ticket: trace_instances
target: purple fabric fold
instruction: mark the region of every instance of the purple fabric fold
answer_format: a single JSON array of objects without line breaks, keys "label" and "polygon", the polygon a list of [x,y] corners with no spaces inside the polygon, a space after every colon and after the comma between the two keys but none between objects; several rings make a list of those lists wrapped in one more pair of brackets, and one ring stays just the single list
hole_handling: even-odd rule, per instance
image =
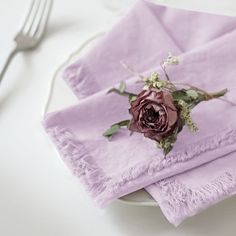
[{"label": "purple fabric fold", "polygon": [[111,141],[107,141],[102,135],[109,125],[123,119],[129,118],[128,110],[129,106],[127,99],[114,94],[106,94],[108,89],[123,80],[127,81],[128,89],[132,91],[140,91],[141,85],[135,82],[137,78],[131,78],[129,73],[120,65],[120,61],[124,61],[140,73],[147,74],[152,71],[161,72],[158,64],[165,58],[169,51],[180,56],[181,65],[170,68],[169,73],[171,78],[176,81],[190,83],[207,90],[214,91],[226,88],[233,88],[227,95],[229,100],[236,102],[235,88],[236,82],[234,78],[236,50],[234,44],[236,37],[236,18],[220,16],[181,10],[160,6],[144,1],[138,1],[126,16],[119,22],[82,58],[66,69],[64,78],[77,96],[82,99],[79,104],[64,110],[55,112],[47,115],[43,123],[46,130],[59,150],[63,159],[73,172],[82,182],[99,205],[104,205],[121,196],[144,187],[158,202],[163,212],[170,222],[177,225],[184,219],[217,202],[234,194],[236,190],[235,164],[236,160],[234,152],[236,148],[236,125],[234,121],[236,116],[236,107],[219,100],[215,100],[203,103],[193,109],[193,119],[198,124],[200,131],[195,134],[190,134],[186,128],[180,133],[179,138],[172,152],[165,158],[152,141],[139,134],[129,135],[129,131],[123,130]]},{"label": "purple fabric fold", "polygon": [[137,2],[123,18],[84,56],[75,63],[68,67],[64,74],[64,78],[79,99],[97,92],[113,85],[121,80],[125,80],[130,78],[130,74],[120,65],[120,61],[124,61],[141,73],[157,66],[165,58],[169,51],[176,55],[197,47],[235,29],[236,27],[236,21],[235,17],[229,17],[176,9],[168,7],[156,5],[147,1],[139,0]]},{"label": "purple fabric fold", "polygon": [[176,226],[177,226],[185,219],[196,214],[214,204],[236,194],[236,152],[232,152],[213,161],[178,175],[165,179],[147,187],[146,190],[153,196],[160,206],[167,219]]}]

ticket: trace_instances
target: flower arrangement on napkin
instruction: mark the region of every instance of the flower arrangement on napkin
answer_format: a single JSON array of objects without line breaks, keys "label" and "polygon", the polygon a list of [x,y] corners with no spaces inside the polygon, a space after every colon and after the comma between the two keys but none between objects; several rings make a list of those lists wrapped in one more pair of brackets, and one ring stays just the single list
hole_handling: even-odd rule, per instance
[{"label": "flower arrangement on napkin", "polygon": [[[127,91],[125,82],[121,81],[119,88],[112,88],[107,93],[114,92],[124,96],[128,96],[130,104],[129,112],[133,118],[114,123],[109,129],[105,131],[104,136],[110,138],[123,127],[127,127],[132,132],[136,132],[143,133],[145,137],[152,139],[157,143],[157,147],[162,149],[165,155],[171,151],[177,139],[178,134],[182,129],[186,125],[192,132],[196,132],[198,130],[197,126],[193,121],[191,115],[191,110],[201,102],[206,101],[224,96],[227,92],[227,88],[214,93],[210,93],[190,84],[178,83],[172,83],[166,71],[166,67],[169,65],[179,65],[179,59],[169,54],[166,60],[161,63],[161,67],[163,70],[166,78],[162,79],[158,73],[152,73],[150,77],[142,77],[142,81],[144,84],[143,90],[138,94],[131,93]],[[183,87],[179,89],[178,85],[182,85]]]}]

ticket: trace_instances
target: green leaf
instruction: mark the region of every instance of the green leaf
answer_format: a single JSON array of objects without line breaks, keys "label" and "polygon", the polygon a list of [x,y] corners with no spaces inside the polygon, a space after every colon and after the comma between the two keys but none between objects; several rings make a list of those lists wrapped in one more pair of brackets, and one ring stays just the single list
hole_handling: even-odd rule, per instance
[{"label": "green leaf", "polygon": [[124,81],[121,81],[118,89],[120,89],[118,90],[122,93],[125,91],[126,87],[126,85]]},{"label": "green leaf", "polygon": [[103,133],[103,136],[110,138],[111,137],[119,130],[120,126],[116,124],[114,125],[113,125]]},{"label": "green leaf", "polygon": [[128,126],[130,122],[130,120],[125,120],[118,122],[113,125],[118,125],[120,127],[124,126]]},{"label": "green leaf", "polygon": [[112,126],[103,133],[103,137],[104,136],[108,138],[111,138],[114,134],[118,132],[118,131],[121,127],[125,126],[129,127],[128,126],[130,122],[130,120],[125,120],[121,121],[112,125]]},{"label": "green leaf", "polygon": [[172,91],[172,95],[174,102],[179,102],[177,101],[182,100],[188,103],[189,102],[191,101],[191,97],[189,97],[185,89],[181,89],[183,90],[177,90],[173,92]]},{"label": "green leaf", "polygon": [[199,95],[197,91],[192,89],[188,90],[186,92],[189,97],[195,100],[199,97]]},{"label": "green leaf", "polygon": [[196,90],[192,89],[187,90],[183,89],[179,90],[177,90],[173,92],[172,93],[173,99],[175,103],[179,104],[180,100],[181,101],[185,102],[187,106],[192,108],[198,104],[199,102],[204,100],[206,98],[202,94],[197,92]]},{"label": "green leaf", "polygon": [[129,102],[132,102],[136,100],[137,98],[137,96],[131,95],[129,95]]}]

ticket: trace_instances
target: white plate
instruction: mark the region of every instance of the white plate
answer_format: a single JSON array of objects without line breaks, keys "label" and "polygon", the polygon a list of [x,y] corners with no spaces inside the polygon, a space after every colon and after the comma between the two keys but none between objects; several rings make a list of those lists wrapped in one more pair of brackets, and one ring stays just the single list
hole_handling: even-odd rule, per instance
[{"label": "white plate", "polygon": [[[82,48],[80,48],[69,57],[58,69],[55,73],[53,78],[52,81],[54,82],[53,84],[51,96],[49,96],[47,111],[47,112],[51,112],[57,110],[76,104],[77,104],[78,100],[72,91],[64,81],[62,78],[62,74],[65,68],[72,63],[78,59],[85,51],[84,49],[82,53],[80,53],[81,49]],[[157,206],[157,202],[143,189],[142,189],[122,197],[118,200],[124,203],[129,204],[143,206]],[[100,33],[90,39],[94,39],[100,37],[104,33]],[[94,43],[89,40],[89,48]],[[87,51],[88,47],[86,47]],[[87,42],[86,45],[88,44]]]}]

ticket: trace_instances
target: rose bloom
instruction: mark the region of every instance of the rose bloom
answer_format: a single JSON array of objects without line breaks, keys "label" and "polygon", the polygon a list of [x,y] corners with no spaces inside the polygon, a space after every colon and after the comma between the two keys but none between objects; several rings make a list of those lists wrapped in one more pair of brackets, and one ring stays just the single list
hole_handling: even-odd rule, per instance
[{"label": "rose bloom", "polygon": [[176,108],[173,103],[173,98],[170,92],[163,90],[159,90],[152,87],[147,90],[143,90],[137,97],[135,101],[131,102],[131,107],[129,111],[132,117],[129,128],[132,131],[143,133],[145,137],[158,141],[172,134],[174,130],[175,130],[177,126],[178,116],[178,112]]}]

